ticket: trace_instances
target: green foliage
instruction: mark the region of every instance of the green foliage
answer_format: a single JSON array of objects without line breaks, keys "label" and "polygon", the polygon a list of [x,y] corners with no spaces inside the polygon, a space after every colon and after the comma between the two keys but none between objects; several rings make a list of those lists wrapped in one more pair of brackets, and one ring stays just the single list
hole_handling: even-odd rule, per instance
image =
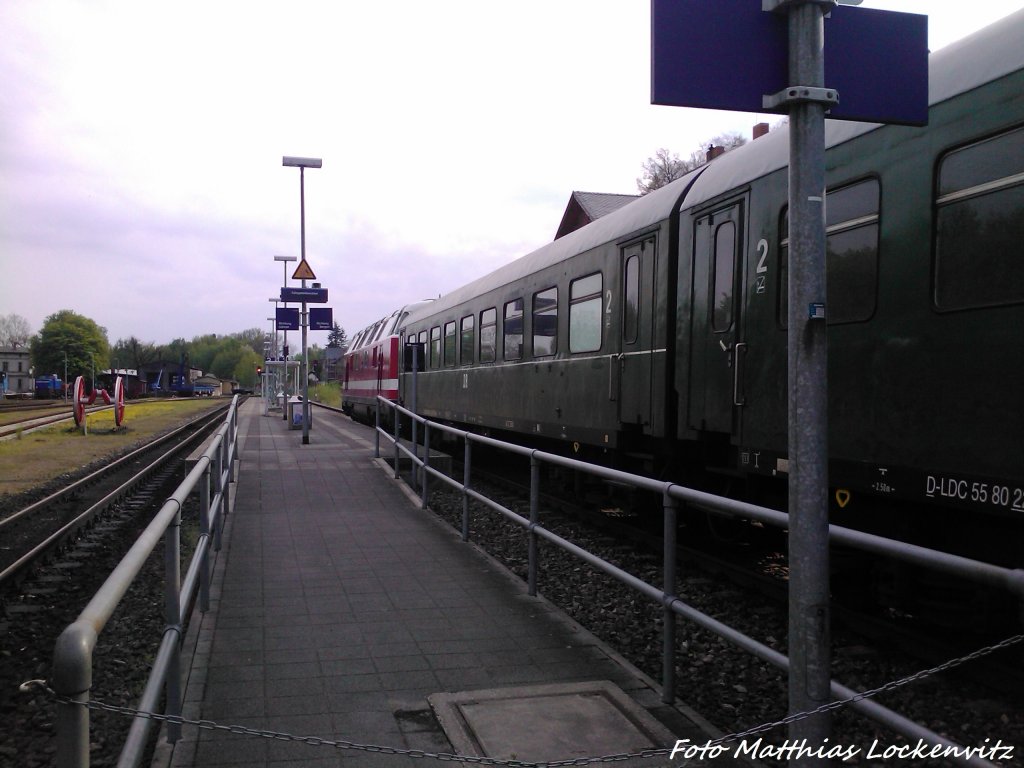
[{"label": "green foliage", "polygon": [[263,359],[262,354],[258,354],[248,347],[243,345],[241,353],[231,373],[231,377],[242,385],[258,390],[259,382],[255,369],[263,364]]},{"label": "green foliage", "polygon": [[67,357],[67,368],[69,380],[73,381],[77,375],[90,377],[94,366],[99,371],[109,367],[111,353],[106,331],[92,320],[69,310],[61,310],[46,318],[41,331],[32,341],[31,358],[37,375],[56,373],[63,378],[65,353]]},{"label": "green foliage", "polygon": [[341,390],[339,382],[332,382],[324,383],[322,382],[315,385],[311,385],[309,389],[310,402],[319,402],[332,407],[341,408]]},{"label": "green foliage", "polygon": [[345,330],[335,321],[332,328],[328,335],[328,347],[340,347],[343,351],[348,347],[348,340]]},{"label": "green foliage", "polygon": [[133,369],[137,370],[160,359],[161,348],[153,344],[140,341],[137,337],[132,336],[127,339],[119,339],[112,348],[111,355],[111,367],[117,369]]}]

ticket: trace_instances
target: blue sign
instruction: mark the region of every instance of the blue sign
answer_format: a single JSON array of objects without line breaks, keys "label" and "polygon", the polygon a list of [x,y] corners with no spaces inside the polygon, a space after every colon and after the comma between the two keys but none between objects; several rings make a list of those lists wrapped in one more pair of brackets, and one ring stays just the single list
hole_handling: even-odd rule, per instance
[{"label": "blue sign", "polygon": [[332,330],[333,326],[332,308],[327,307],[325,308],[309,308],[309,330]]},{"label": "blue sign", "polygon": [[328,300],[328,290],[324,288],[290,288],[284,287],[281,289],[280,300],[286,303],[326,303]]},{"label": "blue sign", "polygon": [[[762,11],[760,0],[652,0],[652,104],[753,112],[788,112],[788,106],[765,109],[762,96],[779,93],[788,87],[808,84],[788,82],[788,20],[785,13]],[[839,103],[830,108],[827,118],[916,125],[927,125],[928,80],[927,16],[837,5],[825,19],[825,87],[838,93]]]},{"label": "blue sign", "polygon": [[298,308],[276,308],[276,330],[282,331],[297,330],[301,329],[300,322],[300,313]]}]

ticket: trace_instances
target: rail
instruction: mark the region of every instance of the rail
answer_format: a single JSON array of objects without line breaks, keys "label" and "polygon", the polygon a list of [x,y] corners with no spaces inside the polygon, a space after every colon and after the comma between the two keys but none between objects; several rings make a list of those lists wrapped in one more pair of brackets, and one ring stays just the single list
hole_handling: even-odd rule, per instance
[{"label": "rail", "polygon": [[[375,455],[380,458],[380,437],[386,437],[394,446],[394,478],[400,478],[400,455],[409,457],[411,479],[421,478],[421,506],[426,509],[430,477],[461,491],[463,498],[461,534],[463,541],[469,540],[469,501],[476,500],[525,530],[528,540],[528,592],[532,597],[537,595],[538,540],[542,538],[614,578],[662,606],[662,664],[661,699],[668,705],[675,701],[676,614],[788,673],[789,657],[684,603],[676,594],[676,520],[679,503],[694,504],[788,530],[789,516],[776,510],[721,497],[663,481],[656,480],[509,443],[430,421],[387,399],[378,396],[375,431]],[[653,586],[539,525],[540,469],[542,463],[568,468],[659,495],[663,498],[664,520],[663,586]],[[830,524],[829,535],[831,542],[869,552],[885,555],[1014,593],[1024,602],[1024,570],[1005,568]],[[527,458],[530,462],[530,509],[528,519],[471,488],[472,444],[485,445]],[[849,701],[851,708],[909,738],[960,749],[964,748],[834,680],[830,682],[832,696]],[[461,483],[430,466],[430,435],[437,430],[464,440],[463,479]],[[409,448],[400,436],[403,416],[412,422],[414,439]],[[394,411],[392,434],[381,427],[382,407]],[[993,764],[976,758],[954,757],[954,763],[973,766]],[[415,425],[423,427],[423,458],[415,441]]]},{"label": "rail", "polygon": [[[137,708],[145,712],[156,711],[164,691],[166,714],[180,717],[182,709],[181,668],[180,651],[183,625],[187,611],[198,591],[200,610],[209,610],[210,549],[219,550],[222,525],[227,511],[237,449],[239,396],[235,396],[221,427],[210,439],[202,456],[76,619],[62,632],[56,643],[53,666],[53,689],[61,699],[56,707],[57,765],[61,768],[86,768],[89,764],[89,713],[88,704],[92,681],[93,653],[99,637],[115,609],[162,538],[165,545],[165,628],[151,673]],[[181,510],[187,498],[198,487],[200,506],[200,535],[183,581],[181,577],[180,540]],[[118,768],[127,768],[141,764],[153,720],[142,717],[135,717],[118,761]],[[180,736],[180,724],[168,723],[168,739],[175,742]]]}]

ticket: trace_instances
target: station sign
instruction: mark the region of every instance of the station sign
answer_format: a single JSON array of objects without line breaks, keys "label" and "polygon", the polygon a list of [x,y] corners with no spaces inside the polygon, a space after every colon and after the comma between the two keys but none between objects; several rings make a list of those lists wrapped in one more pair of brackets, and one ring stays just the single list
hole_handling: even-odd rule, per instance
[{"label": "station sign", "polygon": [[329,331],[333,329],[333,311],[329,306],[324,308],[309,308],[309,330],[324,330]]},{"label": "station sign", "polygon": [[[651,104],[751,112],[788,113],[788,106],[765,106],[764,97],[779,93],[791,86],[788,69],[788,21],[785,13],[763,12],[760,0],[652,0]],[[913,125],[927,125],[928,86],[927,16],[839,5],[831,9],[825,20],[824,86],[838,93],[838,103],[829,107],[827,118]]]},{"label": "station sign", "polygon": [[325,288],[296,288],[282,287],[280,297],[281,301],[287,303],[326,303],[328,300],[328,290]]},{"label": "station sign", "polygon": [[301,329],[300,322],[300,313],[298,308],[276,308],[276,330],[280,331],[297,330]]}]

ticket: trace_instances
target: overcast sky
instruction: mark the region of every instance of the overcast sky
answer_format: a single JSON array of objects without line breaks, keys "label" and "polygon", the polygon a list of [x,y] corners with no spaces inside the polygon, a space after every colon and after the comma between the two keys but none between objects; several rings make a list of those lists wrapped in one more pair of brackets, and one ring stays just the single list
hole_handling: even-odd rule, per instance
[{"label": "overcast sky", "polygon": [[[650,106],[650,0],[523,0],[503,4],[473,0],[390,0],[386,2],[227,2],[182,0],[173,4],[114,0],[2,0],[0,15],[0,314],[19,313],[37,333],[47,315],[69,308],[105,326],[111,343],[133,335],[151,343],[265,327],[285,274],[272,256],[300,254],[299,171],[281,166],[282,155],[321,157],[323,169],[306,171],[306,259],[329,294],[334,317],[350,335],[404,303],[440,294],[551,241],[572,190],[634,194],[642,162],[662,146],[684,157],[717,133],[749,130],[765,116]],[[933,51],[1022,7],[1020,0],[865,0],[863,7],[929,14],[929,46]],[[313,332],[310,343],[326,344],[326,334]]]}]

